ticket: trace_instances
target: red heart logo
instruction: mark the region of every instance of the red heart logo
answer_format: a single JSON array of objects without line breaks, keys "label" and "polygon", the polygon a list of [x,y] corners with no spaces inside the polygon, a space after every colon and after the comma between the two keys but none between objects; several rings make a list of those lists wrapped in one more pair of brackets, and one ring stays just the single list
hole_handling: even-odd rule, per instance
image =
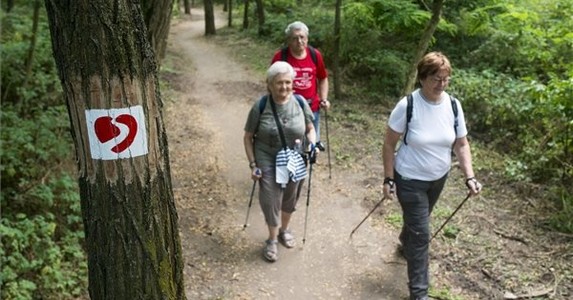
[{"label": "red heart logo", "polygon": [[[112,118],[108,116],[97,118],[94,125],[95,129],[95,133],[100,142],[104,143],[120,135],[120,128],[112,123]],[[119,153],[123,151],[129,147],[133,142],[138,130],[137,121],[132,115],[124,114],[120,115],[116,118],[116,122],[121,123],[127,126],[129,131],[126,138],[111,149],[114,153]]]}]

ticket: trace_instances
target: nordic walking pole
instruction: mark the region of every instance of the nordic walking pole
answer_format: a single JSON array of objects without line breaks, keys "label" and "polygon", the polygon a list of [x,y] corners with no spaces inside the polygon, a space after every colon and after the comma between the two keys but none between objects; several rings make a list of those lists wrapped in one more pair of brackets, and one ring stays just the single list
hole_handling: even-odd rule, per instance
[{"label": "nordic walking pole", "polygon": [[331,161],[330,148],[329,137],[328,120],[328,116],[327,109],[324,110],[325,116],[325,123],[326,133],[327,143],[328,159],[329,175],[329,179],[331,179]]},{"label": "nordic walking pole", "polygon": [[[305,219],[304,228],[303,241],[302,239],[303,244],[305,244],[307,228],[308,212],[310,199],[311,187],[312,170],[314,162],[312,156],[312,151],[314,151],[313,149],[309,154],[309,158],[308,160],[310,164],[309,172],[309,176],[307,194],[307,199],[306,206]],[[316,158],[315,156],[314,161]]]},{"label": "nordic walking pole", "polygon": [[470,197],[471,196],[471,192],[469,192],[467,196],[465,198],[458,206],[454,211],[439,228],[433,235],[428,242],[428,245],[436,236],[450,220],[458,211]]},{"label": "nordic walking pole", "polygon": [[377,208],[381,205],[386,198],[387,197],[383,197],[374,207],[367,215],[352,231],[350,235],[350,238],[352,238],[353,233],[358,229]]},{"label": "nordic walking pole", "polygon": [[252,207],[252,203],[254,194],[257,181],[258,180],[254,180],[250,197],[250,199],[248,204],[248,208],[245,222],[243,228],[244,231],[248,225],[247,224],[249,216],[251,205]]}]

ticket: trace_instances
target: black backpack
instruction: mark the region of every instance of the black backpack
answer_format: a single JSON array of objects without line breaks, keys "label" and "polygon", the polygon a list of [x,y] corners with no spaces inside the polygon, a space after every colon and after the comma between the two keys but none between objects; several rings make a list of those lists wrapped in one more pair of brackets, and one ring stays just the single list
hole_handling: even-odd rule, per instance
[{"label": "black backpack", "polygon": [[[265,94],[259,103],[259,110],[260,114],[262,114],[266,106],[268,98],[268,95],[266,95]],[[300,106],[304,113],[304,105],[303,101],[305,101],[303,97],[297,94],[293,94],[295,97]]]},{"label": "black backpack", "polygon": [[[311,57],[312,60],[315,65],[317,65],[317,56],[315,48],[309,45],[310,46],[308,46]],[[286,62],[287,61],[288,51],[288,47],[286,46],[281,49],[281,60]]]},{"label": "black backpack", "polygon": [[[407,146],[407,142],[406,139],[410,122],[412,117],[413,103],[413,97],[410,93],[407,97],[407,108],[406,112],[407,120],[406,127],[403,139],[403,143]],[[455,98],[450,95],[450,99],[453,112],[455,120],[454,121],[454,130],[457,137],[458,115],[458,108],[455,101]]]}]

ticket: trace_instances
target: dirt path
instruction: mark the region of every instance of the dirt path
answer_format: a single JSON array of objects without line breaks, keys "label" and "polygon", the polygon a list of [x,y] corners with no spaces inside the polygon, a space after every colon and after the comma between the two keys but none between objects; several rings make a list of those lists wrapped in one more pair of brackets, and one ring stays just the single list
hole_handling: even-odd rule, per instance
[{"label": "dirt path", "polygon": [[293,218],[292,228],[297,239],[297,247],[290,249],[279,246],[279,260],[272,264],[264,261],[261,255],[266,229],[256,195],[250,211],[249,227],[242,231],[252,185],[242,143],[243,128],[250,105],[265,91],[263,83],[264,74],[257,73],[229,58],[231,49],[222,49],[203,36],[204,25],[200,10],[192,10],[192,17],[185,16],[174,24],[171,30],[169,49],[172,69],[167,76],[176,90],[163,91],[167,98],[165,116],[169,133],[174,192],[177,201],[184,255],[187,293],[188,299],[399,299],[407,296],[405,264],[395,256],[396,234],[370,219],[349,239],[350,232],[369,211],[360,205],[368,190],[367,178],[333,168],[332,179],[328,178],[326,155],[314,169],[308,217],[306,243],[302,244],[306,205],[306,191]]}]

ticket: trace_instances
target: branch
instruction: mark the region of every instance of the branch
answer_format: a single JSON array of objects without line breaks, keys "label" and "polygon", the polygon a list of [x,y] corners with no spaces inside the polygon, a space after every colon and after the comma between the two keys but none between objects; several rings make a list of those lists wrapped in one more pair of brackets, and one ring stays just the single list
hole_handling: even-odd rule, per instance
[{"label": "branch", "polygon": [[498,229],[494,229],[493,231],[497,234],[504,238],[520,242],[526,245],[528,245],[528,243],[524,238],[517,236],[507,234]]}]

